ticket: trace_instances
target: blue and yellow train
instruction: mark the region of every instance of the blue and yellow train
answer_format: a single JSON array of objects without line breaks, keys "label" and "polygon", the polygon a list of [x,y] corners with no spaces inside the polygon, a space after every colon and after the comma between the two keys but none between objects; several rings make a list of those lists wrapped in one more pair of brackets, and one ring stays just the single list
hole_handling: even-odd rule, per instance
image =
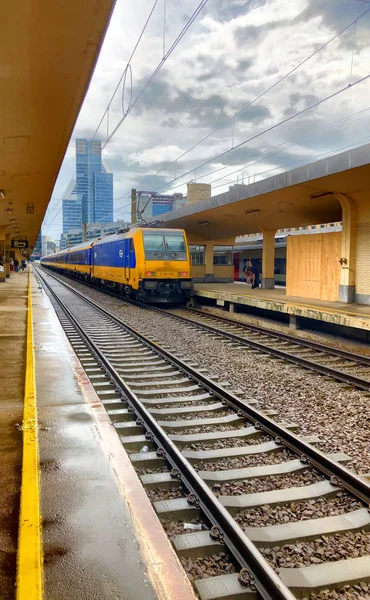
[{"label": "blue and yellow train", "polygon": [[44,266],[62,273],[67,273],[101,287],[108,287],[123,295],[152,303],[179,303],[194,295],[191,277],[191,264],[185,231],[177,229],[144,228],[135,226],[126,231],[121,230],[114,234],[88,241],[55,254],[43,257],[40,262]]}]

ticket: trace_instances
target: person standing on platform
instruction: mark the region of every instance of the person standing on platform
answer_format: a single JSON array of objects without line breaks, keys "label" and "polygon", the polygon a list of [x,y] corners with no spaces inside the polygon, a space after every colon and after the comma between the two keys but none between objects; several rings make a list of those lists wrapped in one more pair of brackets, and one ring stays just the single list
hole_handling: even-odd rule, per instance
[{"label": "person standing on platform", "polygon": [[18,272],[19,270],[19,263],[18,259],[15,259],[14,262],[14,268],[15,272]]},{"label": "person standing on platform", "polygon": [[247,259],[246,262],[244,271],[246,275],[246,283],[249,284],[251,283],[251,277],[252,273],[251,269],[252,267],[252,263],[250,259]]},{"label": "person standing on platform", "polygon": [[26,262],[25,259],[22,259],[21,264],[21,268],[23,272],[26,266]]},{"label": "person standing on platform", "polygon": [[259,281],[260,273],[259,268],[256,263],[253,265],[252,263],[251,271],[252,275],[251,276],[252,280],[252,284],[251,288],[254,289],[259,288]]}]

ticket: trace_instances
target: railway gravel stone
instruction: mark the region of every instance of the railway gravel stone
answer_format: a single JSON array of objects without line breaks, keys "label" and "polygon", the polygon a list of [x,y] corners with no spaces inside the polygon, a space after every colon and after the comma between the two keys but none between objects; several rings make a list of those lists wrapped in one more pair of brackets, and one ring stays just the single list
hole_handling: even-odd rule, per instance
[{"label": "railway gravel stone", "polygon": [[217,483],[212,486],[212,490],[217,496],[224,495],[236,495],[262,492],[279,489],[284,489],[292,487],[299,487],[315,483],[324,479],[321,475],[312,469],[307,469],[302,472],[258,478],[235,482]]},{"label": "railway gravel stone", "polygon": [[295,455],[287,450],[279,450],[279,451],[261,454],[249,455],[240,457],[224,458],[218,460],[206,461],[206,460],[197,462],[194,466],[195,469],[199,471],[218,471],[248,467],[276,464],[296,458]]},{"label": "railway gravel stone", "polygon": [[329,589],[311,593],[309,599],[310,600],[370,600],[370,584],[365,582],[361,582],[353,586],[346,585],[336,589],[329,590]]},{"label": "railway gravel stone", "polygon": [[213,450],[225,448],[242,447],[266,442],[271,441],[271,437],[267,435],[262,435],[257,437],[235,438],[218,440],[216,443],[203,442],[187,444],[188,445],[183,446],[182,450],[191,450],[195,451],[202,450]]},{"label": "railway gravel stone", "polygon": [[301,520],[313,519],[332,516],[341,515],[364,507],[360,501],[355,499],[346,492],[340,492],[334,497],[325,497],[317,498],[312,500],[297,502],[275,506],[266,505],[256,508],[243,510],[236,514],[234,518],[242,527],[263,527],[280,524],[285,524],[291,522],[297,522]]},{"label": "railway gravel stone", "polygon": [[[240,388],[239,394],[262,410],[277,412],[276,419],[297,423],[302,436],[318,436],[321,440],[316,447],[325,452],[343,451],[352,456],[351,467],[358,472],[370,471],[370,432],[368,426],[370,409],[367,395],[291,365],[254,352],[247,352],[223,339],[207,335],[200,330],[175,321],[170,316],[143,310],[89,288],[78,282],[72,282],[74,286],[108,309],[112,310],[128,324],[145,334],[153,337],[162,346],[177,354],[184,354],[189,347],[191,354],[187,360],[195,361],[220,381],[229,381],[232,389]],[[370,532],[364,530],[328,535],[312,540],[259,549],[274,568],[296,568],[370,555]],[[327,497],[272,507],[268,505],[240,511],[234,518],[243,527],[262,527],[338,515],[362,508],[362,504],[341,490],[334,499]],[[323,479],[315,470],[308,468],[301,472],[213,485],[215,495],[236,495],[309,485]],[[191,580],[235,573],[239,568],[225,551],[208,557],[180,559]],[[196,465],[197,470],[221,470],[280,463],[293,458],[293,454],[285,449],[272,453],[201,462]],[[361,598],[370,599],[370,585],[361,581],[359,584],[310,594],[310,600],[354,599]],[[184,450],[201,450],[237,447],[256,443],[256,439],[224,439],[212,444],[206,442],[188,444]],[[186,492],[181,486],[175,485],[168,489],[158,487],[146,490],[152,501],[172,500],[185,497]],[[142,380],[145,384],[133,384],[138,390],[144,389],[146,382],[155,392],[150,394],[151,399],[164,398],[160,390],[176,386],[176,381],[162,385],[153,373],[148,379],[144,373]],[[199,426],[173,432],[185,434],[219,430],[227,431],[243,427],[244,422],[237,425]],[[182,521],[161,521],[169,537],[181,534],[192,528]],[[227,408],[216,413],[212,411],[181,415],[183,420],[220,417],[233,413]],[[175,397],[190,384],[180,376],[176,378],[178,387],[170,397]],[[168,471],[163,467],[135,467],[140,474]],[[151,408],[173,408],[174,404],[154,404]],[[161,416],[162,421],[179,420],[177,415]],[[207,524],[199,518],[192,522],[208,530]],[[194,406],[196,400],[188,399],[181,406]],[[269,436],[260,435],[257,442],[270,441]]]},{"label": "railway gravel stone", "polygon": [[277,546],[264,548],[260,547],[259,549],[262,554],[274,568],[296,568],[360,557],[370,555],[370,532],[366,531],[350,532],[340,533],[328,536],[322,536],[309,542],[299,541],[293,544],[285,544],[282,546]]},{"label": "railway gravel stone", "polygon": [[156,501],[173,499],[186,497],[189,493],[181,486],[174,486],[170,488],[162,488],[158,487],[150,489],[146,488],[146,492],[149,497],[153,502]]},{"label": "railway gravel stone", "polygon": [[235,573],[237,569],[230,556],[226,552],[223,552],[203,558],[204,557],[194,558],[180,557],[180,560],[191,581],[211,577],[228,574]]},{"label": "railway gravel stone", "polygon": [[233,414],[233,411],[225,409],[225,410],[210,411],[194,412],[186,414],[181,414],[181,418],[178,414],[168,415],[160,415],[157,420],[169,422],[167,421],[189,420],[205,418],[218,418]]},{"label": "railway gravel stone", "polygon": [[164,519],[160,519],[161,524],[165,531],[167,535],[170,539],[178,535],[183,535],[181,534],[192,532],[193,529],[187,525],[201,525],[201,530],[205,531],[209,529],[205,521],[201,517],[199,518],[193,519],[185,521],[171,521]]},{"label": "railway gravel stone", "polygon": [[169,428],[166,429],[167,433],[173,433],[177,435],[182,435],[202,433],[211,433],[216,431],[220,432],[231,431],[245,427],[245,423],[241,422],[237,422],[234,424],[230,424],[208,425],[201,425],[190,427],[186,429],[176,429],[172,430]]},{"label": "railway gravel stone", "polygon": [[[250,398],[257,401],[260,408],[277,410],[279,416],[298,424],[300,435],[318,435],[322,441],[319,448],[327,452],[344,451],[353,458],[348,466],[359,473],[370,472],[370,429],[368,425],[370,418],[370,405],[368,397],[363,393],[354,389],[345,389],[335,382],[295,367],[291,364],[273,360],[267,356],[234,348],[221,339],[204,335],[200,329],[187,327],[183,323],[175,321],[172,317],[139,308],[85,286],[78,282],[72,282],[72,285],[105,307],[113,311],[127,323],[141,332],[151,336],[164,346],[168,345],[172,351],[184,353],[191,347],[190,360],[208,368],[210,373],[217,375],[221,381],[226,380],[231,383],[232,388],[245,390]],[[70,285],[71,279],[64,278]],[[339,346],[336,341],[332,346]]]}]

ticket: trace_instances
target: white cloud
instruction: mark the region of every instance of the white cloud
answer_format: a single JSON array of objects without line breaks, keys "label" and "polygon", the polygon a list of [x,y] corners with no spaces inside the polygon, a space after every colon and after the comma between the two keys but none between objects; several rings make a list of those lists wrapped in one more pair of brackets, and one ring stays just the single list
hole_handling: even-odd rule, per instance
[{"label": "white cloud", "polygon": [[[353,28],[344,34],[242,114],[235,122],[224,127],[174,165],[169,164],[156,180],[144,178],[160,169],[166,161],[171,162],[248,103],[365,10],[354,0],[328,0],[220,0],[207,3],[207,9],[200,15],[105,150],[104,155],[114,172],[116,197],[125,196],[130,189],[146,181],[155,189],[208,159],[211,163],[195,172],[199,181],[206,172],[230,164],[219,176],[243,167],[247,177],[271,169],[289,168],[294,162],[314,160],[316,156],[359,140],[367,132],[368,112],[326,131],[315,132],[318,126],[333,121],[367,106],[370,95],[370,82],[365,83],[276,129],[220,159],[214,158],[219,154],[304,108],[349,82],[352,58]],[[152,0],[118,0],[93,78],[55,187],[47,221],[54,219],[50,234],[57,235],[60,230],[61,217],[58,201],[73,174],[75,136],[92,135],[111,97],[153,3]],[[134,91],[143,83],[162,58],[163,4],[159,3],[132,63]],[[370,71],[370,14],[358,23],[352,71],[352,82]],[[200,0],[167,0],[166,49],[170,46]],[[122,116],[121,89],[110,107],[110,127],[117,123]],[[281,143],[299,137],[295,146]],[[225,180],[225,186],[236,180],[236,174]],[[170,186],[194,177],[193,172]],[[208,183],[216,178],[217,174],[203,177]],[[98,134],[106,135],[105,121]],[[126,85],[126,101],[130,90]]]}]

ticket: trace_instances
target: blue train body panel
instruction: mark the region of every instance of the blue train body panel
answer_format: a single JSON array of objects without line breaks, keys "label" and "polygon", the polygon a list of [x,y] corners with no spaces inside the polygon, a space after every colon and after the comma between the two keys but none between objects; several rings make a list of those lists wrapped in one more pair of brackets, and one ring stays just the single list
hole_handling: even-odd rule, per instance
[{"label": "blue train body panel", "polygon": [[117,240],[107,243],[100,243],[98,242],[94,244],[92,254],[92,264],[97,267],[102,266],[107,267],[136,268],[136,256],[132,238],[128,239],[123,239]]}]

